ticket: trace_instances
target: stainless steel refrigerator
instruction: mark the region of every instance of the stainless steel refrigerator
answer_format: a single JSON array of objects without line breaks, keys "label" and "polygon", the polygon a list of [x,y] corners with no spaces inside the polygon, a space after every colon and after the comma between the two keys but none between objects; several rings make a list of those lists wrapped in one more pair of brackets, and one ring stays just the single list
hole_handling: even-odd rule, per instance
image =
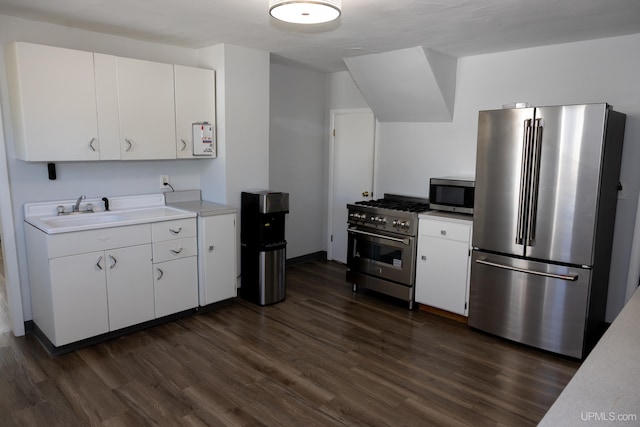
[{"label": "stainless steel refrigerator", "polygon": [[594,104],[494,110],[479,112],[472,260],[468,325],[472,327],[519,342],[553,352],[579,358],[585,357],[603,332],[623,138],[626,115],[611,110],[609,104]]}]

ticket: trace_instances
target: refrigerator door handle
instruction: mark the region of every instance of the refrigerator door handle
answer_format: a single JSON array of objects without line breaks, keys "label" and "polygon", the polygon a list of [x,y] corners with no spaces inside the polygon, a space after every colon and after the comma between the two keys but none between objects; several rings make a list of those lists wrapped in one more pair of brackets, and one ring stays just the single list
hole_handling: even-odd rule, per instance
[{"label": "refrigerator door handle", "polygon": [[532,158],[531,161],[531,170],[530,187],[528,203],[527,230],[527,246],[532,246],[535,239],[535,231],[537,215],[537,204],[539,185],[539,177],[542,137],[543,131],[542,118],[536,118],[535,122],[532,141],[533,145],[531,151]]},{"label": "refrigerator door handle", "polygon": [[476,263],[508,270],[547,277],[557,279],[568,281],[577,281],[579,275],[568,275],[556,274],[521,268],[502,264],[492,262],[481,259],[477,259]]},{"label": "refrigerator door handle", "polygon": [[527,192],[529,185],[530,157],[531,129],[532,120],[527,118],[524,122],[523,153],[521,163],[521,178],[520,183],[518,204],[517,225],[515,244],[521,245],[524,243],[526,223],[526,216],[525,203],[527,199]]}]

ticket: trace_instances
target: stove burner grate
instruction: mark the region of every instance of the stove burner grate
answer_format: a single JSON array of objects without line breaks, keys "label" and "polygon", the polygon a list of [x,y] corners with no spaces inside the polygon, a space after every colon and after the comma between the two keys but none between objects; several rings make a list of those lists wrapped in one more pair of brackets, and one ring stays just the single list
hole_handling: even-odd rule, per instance
[{"label": "stove burner grate", "polygon": [[383,208],[388,209],[409,212],[422,212],[428,210],[430,204],[426,203],[409,201],[386,199],[376,199],[378,200],[363,201],[355,202],[355,204],[364,206],[373,207]]}]

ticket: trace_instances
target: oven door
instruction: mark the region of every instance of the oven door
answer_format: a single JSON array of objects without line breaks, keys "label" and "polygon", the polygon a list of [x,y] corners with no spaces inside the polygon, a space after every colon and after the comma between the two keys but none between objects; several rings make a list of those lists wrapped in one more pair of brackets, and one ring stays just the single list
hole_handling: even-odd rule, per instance
[{"label": "oven door", "polygon": [[348,243],[347,266],[352,271],[365,274],[392,281],[408,286],[412,285],[415,272],[415,251],[414,238],[410,236],[399,236],[364,227],[349,227],[348,232]]}]

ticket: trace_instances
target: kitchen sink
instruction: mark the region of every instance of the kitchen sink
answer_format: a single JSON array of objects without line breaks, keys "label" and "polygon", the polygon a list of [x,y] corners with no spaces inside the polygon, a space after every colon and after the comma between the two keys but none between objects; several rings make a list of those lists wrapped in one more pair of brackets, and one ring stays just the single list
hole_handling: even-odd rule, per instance
[{"label": "kitchen sink", "polygon": [[31,216],[25,217],[25,221],[48,234],[53,234],[104,228],[162,221],[191,217],[195,214],[176,208],[165,206],[153,206],[148,207],[110,211],[87,212],[59,215]]},{"label": "kitchen sink", "polygon": [[95,225],[126,220],[126,215],[111,213],[82,213],[76,215],[60,216],[39,218],[42,222],[49,226],[54,228],[59,227],[69,227],[89,225]]}]

